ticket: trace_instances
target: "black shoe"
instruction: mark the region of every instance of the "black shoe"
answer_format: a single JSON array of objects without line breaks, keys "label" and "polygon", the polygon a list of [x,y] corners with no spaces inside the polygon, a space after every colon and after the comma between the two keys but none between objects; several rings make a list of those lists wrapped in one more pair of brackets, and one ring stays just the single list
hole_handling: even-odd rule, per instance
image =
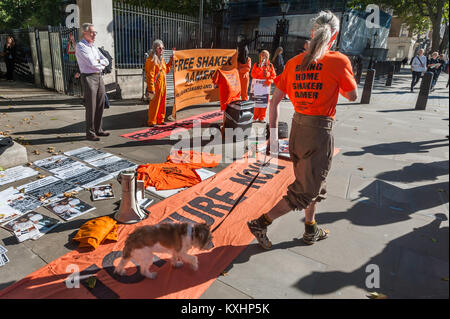
[{"label": "black shoe", "polygon": [[99,132],[98,131],[97,136],[100,136],[105,137],[110,135],[110,133],[108,132]]},{"label": "black shoe", "polygon": [[86,136],[86,139],[92,141],[100,141],[100,138],[97,136]]}]

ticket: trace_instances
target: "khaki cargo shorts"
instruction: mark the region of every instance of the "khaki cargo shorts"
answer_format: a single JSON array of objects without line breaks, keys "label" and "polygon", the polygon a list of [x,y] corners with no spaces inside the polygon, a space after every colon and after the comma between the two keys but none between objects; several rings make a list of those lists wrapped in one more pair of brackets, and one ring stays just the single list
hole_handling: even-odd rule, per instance
[{"label": "khaki cargo shorts", "polygon": [[326,198],[326,178],[330,169],[334,150],[334,138],[332,134],[332,128],[334,121],[332,117],[304,115],[296,112],[293,118],[289,142],[289,150],[293,165],[294,172],[296,180],[288,187],[287,195],[284,198],[293,210],[301,210],[306,208],[313,202],[318,202]]}]

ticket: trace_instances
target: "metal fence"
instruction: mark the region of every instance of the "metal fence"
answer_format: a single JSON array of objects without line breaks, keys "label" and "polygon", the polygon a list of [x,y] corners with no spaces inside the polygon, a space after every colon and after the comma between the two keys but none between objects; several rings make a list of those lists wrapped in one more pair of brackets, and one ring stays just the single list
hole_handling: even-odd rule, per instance
[{"label": "metal fence", "polygon": [[[74,49],[75,39],[78,39],[78,29],[70,29],[63,27],[49,27],[45,28],[35,28],[15,30],[8,32],[0,32],[0,43],[2,50],[8,34],[14,36],[17,48],[17,60],[15,66],[15,77],[19,80],[34,83],[38,86],[70,95],[81,96],[82,92],[80,81],[74,77],[78,69]],[[0,63],[0,71],[5,72],[5,64],[2,60]],[[68,47],[71,37],[73,40],[71,48]]]},{"label": "metal fence", "polygon": [[[0,49],[2,52],[8,36],[13,36],[15,41],[16,47],[16,55],[15,70],[14,75],[16,79],[27,82],[34,83],[34,71],[32,53],[30,43],[29,30],[17,29],[3,32],[0,32]],[[6,65],[3,59],[0,57],[0,70],[2,73],[6,73]]]},{"label": "metal fence", "polygon": [[194,17],[131,5],[118,1],[113,1],[114,28],[115,50],[115,64],[117,68],[141,68],[144,63],[144,54],[151,49],[152,42],[156,39],[161,39],[167,49],[177,48],[180,49],[188,49],[195,48],[198,43],[199,21]]}]

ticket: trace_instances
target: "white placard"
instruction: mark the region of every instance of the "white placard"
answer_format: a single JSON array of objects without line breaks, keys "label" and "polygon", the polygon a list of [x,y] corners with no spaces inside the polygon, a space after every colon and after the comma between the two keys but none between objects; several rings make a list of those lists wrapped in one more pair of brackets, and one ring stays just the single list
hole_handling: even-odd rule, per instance
[{"label": "white placard", "polygon": [[258,96],[271,94],[270,93],[270,87],[272,86],[266,86],[263,84],[267,81],[265,80],[261,80],[255,79],[254,82],[254,95]]},{"label": "white placard", "polygon": [[54,173],[59,170],[64,169],[69,166],[74,164],[78,162],[66,156],[62,155],[57,155],[41,160],[35,161],[33,164],[36,166],[46,170],[50,172]]},{"label": "white placard", "polygon": [[35,170],[29,167],[21,166],[17,166],[4,170],[5,171],[0,171],[0,185],[4,185],[10,183],[36,175],[39,173]]},{"label": "white placard", "polygon": [[76,158],[85,162],[90,163],[99,159],[107,157],[114,155],[113,154],[105,152],[101,150],[95,149],[88,147],[83,147],[78,149],[66,152],[64,154],[75,157]]}]

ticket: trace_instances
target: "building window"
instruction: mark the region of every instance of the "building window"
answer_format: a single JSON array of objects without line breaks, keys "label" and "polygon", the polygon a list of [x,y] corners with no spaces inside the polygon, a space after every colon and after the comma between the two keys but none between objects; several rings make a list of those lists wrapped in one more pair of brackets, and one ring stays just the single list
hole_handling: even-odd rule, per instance
[{"label": "building window", "polygon": [[397,58],[399,59],[403,59],[405,55],[405,46],[399,46],[397,52]]},{"label": "building window", "polygon": [[400,35],[398,36],[403,37],[408,37],[409,33],[408,26],[406,24],[402,24],[400,30]]}]

